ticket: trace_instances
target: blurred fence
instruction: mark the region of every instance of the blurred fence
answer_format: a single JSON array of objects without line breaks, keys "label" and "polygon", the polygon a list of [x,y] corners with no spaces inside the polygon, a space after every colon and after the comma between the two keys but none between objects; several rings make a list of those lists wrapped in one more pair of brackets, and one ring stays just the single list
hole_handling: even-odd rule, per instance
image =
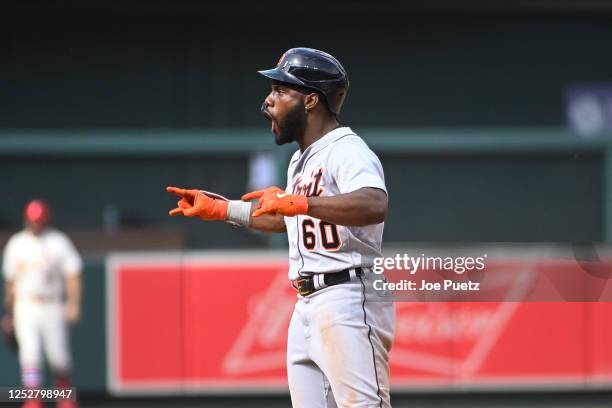
[{"label": "blurred fence", "polygon": [[[574,136],[558,128],[473,129],[355,128],[381,157],[390,194],[390,211],[385,233],[386,241],[541,241],[545,242],[604,241],[612,237],[612,212],[610,142],[606,135],[587,139]],[[164,190],[166,184],[205,188],[236,199],[248,189],[250,155],[256,151],[268,151],[275,154],[279,185],[284,183],[288,158],[294,150],[293,146],[276,147],[266,130],[202,130],[189,131],[144,131],[4,132],[0,135],[0,182],[11,188],[0,211],[0,225],[6,230],[19,227],[22,204],[34,196],[47,198],[55,208],[55,220],[60,227],[102,230],[110,212],[118,213],[123,227],[146,229],[161,227],[182,230],[182,245],[193,248],[254,247],[282,246],[285,239],[273,240],[245,231],[232,231],[215,224],[203,235],[199,224],[167,217],[167,211],[175,202]]]}]

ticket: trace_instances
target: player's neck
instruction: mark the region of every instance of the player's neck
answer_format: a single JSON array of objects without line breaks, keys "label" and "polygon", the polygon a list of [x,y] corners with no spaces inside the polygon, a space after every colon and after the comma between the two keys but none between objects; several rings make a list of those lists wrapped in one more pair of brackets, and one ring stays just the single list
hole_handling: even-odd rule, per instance
[{"label": "player's neck", "polygon": [[328,133],[340,126],[339,122],[334,118],[329,118],[328,120],[319,122],[317,125],[313,125],[309,124],[306,128],[302,139],[297,141],[301,151],[302,152],[315,142],[320,139]]}]

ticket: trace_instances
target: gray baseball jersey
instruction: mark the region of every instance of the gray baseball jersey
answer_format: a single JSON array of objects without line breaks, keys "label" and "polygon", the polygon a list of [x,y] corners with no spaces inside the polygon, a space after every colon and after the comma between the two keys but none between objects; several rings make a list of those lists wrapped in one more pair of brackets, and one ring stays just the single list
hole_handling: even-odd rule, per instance
[{"label": "gray baseball jersey", "polygon": [[[333,196],[347,193],[366,187],[373,187],[386,191],[383,170],[379,159],[369,148],[363,140],[348,127],[341,127],[333,130],[314,143],[302,152],[298,151],[292,156],[288,170],[288,184],[286,189],[287,193],[311,196]],[[293,217],[285,217],[289,245],[290,259],[289,279],[295,279],[315,273],[331,273],[354,267],[372,267],[374,257],[380,257],[384,223],[360,227],[349,227],[336,225],[308,216],[300,215]]]}]

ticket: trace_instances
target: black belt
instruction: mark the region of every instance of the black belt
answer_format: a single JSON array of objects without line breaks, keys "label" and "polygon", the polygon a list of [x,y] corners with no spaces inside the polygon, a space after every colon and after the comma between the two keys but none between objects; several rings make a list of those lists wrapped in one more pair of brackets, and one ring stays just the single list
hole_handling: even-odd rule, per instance
[{"label": "black belt", "polygon": [[326,273],[316,274],[311,276],[298,279],[292,282],[293,285],[301,296],[307,296],[323,288],[347,282],[351,280],[354,277],[362,276],[364,274],[362,267],[353,268],[334,273]]}]

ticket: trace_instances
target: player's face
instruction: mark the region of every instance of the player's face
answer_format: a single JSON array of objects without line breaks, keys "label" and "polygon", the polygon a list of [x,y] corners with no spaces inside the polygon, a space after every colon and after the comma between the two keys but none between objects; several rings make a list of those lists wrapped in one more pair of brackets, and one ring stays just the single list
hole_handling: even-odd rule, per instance
[{"label": "player's face", "polygon": [[48,222],[43,220],[39,221],[30,221],[26,220],[25,222],[26,228],[30,230],[34,235],[38,235],[39,234],[48,226]]},{"label": "player's face", "polygon": [[271,92],[266,98],[262,107],[262,112],[266,118],[271,121],[271,130],[275,137],[275,141],[278,146],[287,143],[295,141],[303,134],[306,126],[306,115],[304,105],[304,95],[298,91],[281,84],[273,83]]}]

